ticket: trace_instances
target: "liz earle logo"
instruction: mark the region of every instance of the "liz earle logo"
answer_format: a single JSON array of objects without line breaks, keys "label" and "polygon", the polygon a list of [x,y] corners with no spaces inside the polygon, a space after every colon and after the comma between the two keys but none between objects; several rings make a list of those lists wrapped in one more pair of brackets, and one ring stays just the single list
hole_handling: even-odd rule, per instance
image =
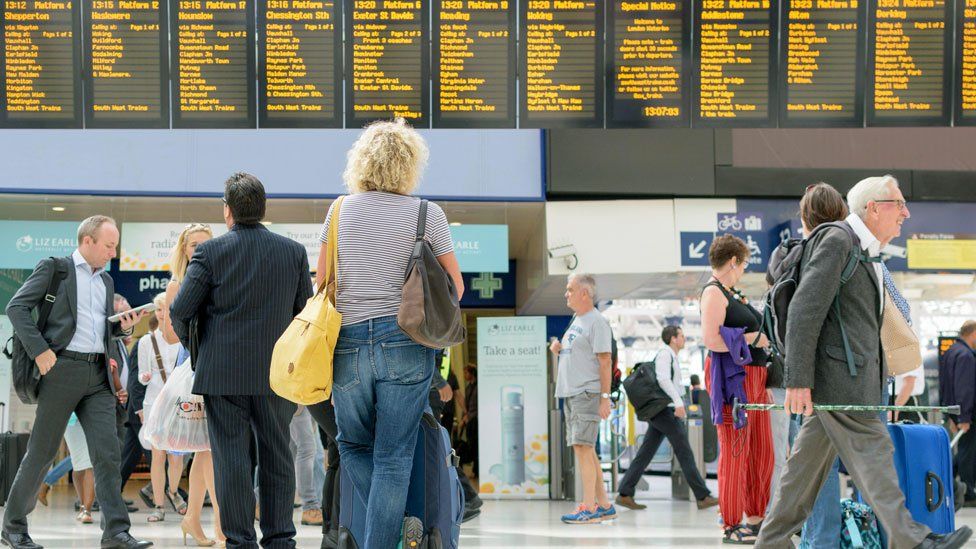
[{"label": "liz earle logo", "polygon": [[61,253],[66,249],[73,248],[75,244],[74,239],[70,238],[48,237],[37,237],[27,234],[20,237],[16,240],[15,247],[19,252],[25,253],[34,251],[44,253]]},{"label": "liz earle logo", "polygon": [[534,333],[536,330],[534,325],[524,324],[503,324],[495,323],[488,328],[488,335],[491,336],[503,335],[524,334]]}]

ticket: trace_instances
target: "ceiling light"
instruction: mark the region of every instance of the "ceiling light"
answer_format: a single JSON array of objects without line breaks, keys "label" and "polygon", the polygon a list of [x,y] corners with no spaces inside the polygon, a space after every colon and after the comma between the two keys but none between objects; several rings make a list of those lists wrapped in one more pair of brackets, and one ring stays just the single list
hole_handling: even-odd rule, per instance
[{"label": "ceiling light", "polygon": [[452,226],[460,226],[463,224],[459,222],[453,222],[449,224]]},{"label": "ceiling light", "polygon": [[272,225],[273,222],[269,221],[261,221],[262,224],[266,226],[271,225]]},{"label": "ceiling light", "polygon": [[55,206],[51,208],[51,210],[57,212],[63,212],[67,209],[64,207],[59,206]]}]

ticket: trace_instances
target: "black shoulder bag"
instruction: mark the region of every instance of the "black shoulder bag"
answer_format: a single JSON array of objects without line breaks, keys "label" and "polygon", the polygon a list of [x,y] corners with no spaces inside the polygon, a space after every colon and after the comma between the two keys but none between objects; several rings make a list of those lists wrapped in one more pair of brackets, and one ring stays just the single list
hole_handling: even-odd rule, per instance
[{"label": "black shoulder bag", "polygon": [[[32,360],[15,332],[7,341],[2,352],[11,362],[12,376],[12,382],[19,399],[25,404],[37,404],[38,392],[41,375],[33,359]],[[61,283],[68,275],[67,268],[59,258],[50,257],[55,267],[43,300],[40,304],[37,322],[37,328],[43,334],[49,316],[56,300],[57,293]]]}]

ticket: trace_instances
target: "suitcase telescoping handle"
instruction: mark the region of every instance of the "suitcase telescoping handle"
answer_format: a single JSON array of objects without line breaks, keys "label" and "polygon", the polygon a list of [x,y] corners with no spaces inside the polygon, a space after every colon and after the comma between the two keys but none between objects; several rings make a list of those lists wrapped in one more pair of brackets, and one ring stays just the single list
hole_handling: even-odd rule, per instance
[{"label": "suitcase telescoping handle", "polygon": [[[929,512],[934,512],[942,506],[945,495],[944,485],[941,478],[930,470],[926,475],[926,506]],[[938,496],[935,498],[934,489],[936,485],[938,488]]]}]

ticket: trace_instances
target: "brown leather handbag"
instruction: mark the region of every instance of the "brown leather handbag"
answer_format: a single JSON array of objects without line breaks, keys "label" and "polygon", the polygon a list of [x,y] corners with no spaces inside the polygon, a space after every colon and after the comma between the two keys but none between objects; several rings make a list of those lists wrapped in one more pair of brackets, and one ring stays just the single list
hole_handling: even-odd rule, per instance
[{"label": "brown leather handbag", "polygon": [[458,293],[453,280],[439,263],[430,245],[425,239],[428,202],[422,199],[421,203],[415,242],[411,258],[409,262],[402,291],[402,299],[398,313],[398,326],[415,342],[430,348],[441,349],[459,344],[466,339],[466,329],[463,323],[459,303]]},{"label": "brown leather handbag", "polygon": [[922,363],[919,340],[916,335],[894,303],[887,291],[885,291],[885,303],[881,329],[881,342],[889,375],[901,375],[918,368]]}]

